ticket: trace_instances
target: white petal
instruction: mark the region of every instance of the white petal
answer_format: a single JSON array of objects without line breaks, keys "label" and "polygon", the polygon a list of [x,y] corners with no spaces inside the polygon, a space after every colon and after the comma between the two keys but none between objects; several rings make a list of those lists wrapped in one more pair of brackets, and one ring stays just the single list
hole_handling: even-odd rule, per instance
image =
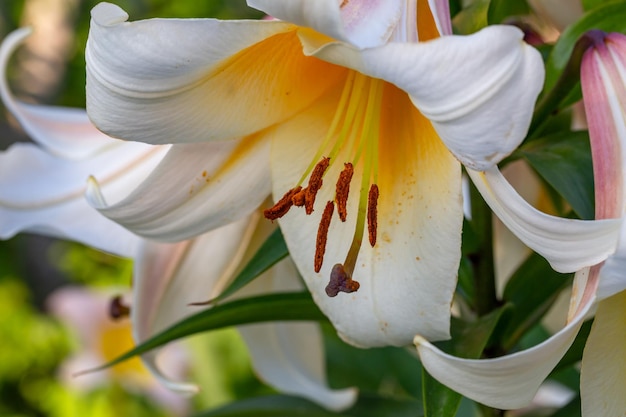
[{"label": "white petal", "polygon": [[452,25],[448,0],[428,0],[429,6],[433,14],[437,28],[439,32],[442,36],[453,35]]},{"label": "white petal", "polygon": [[23,103],[15,99],[10,90],[7,80],[7,66],[12,53],[31,32],[27,27],[13,32],[5,38],[0,49],[0,94],[4,104],[16,118],[30,137],[56,155],[76,159],[88,157],[98,151],[119,141],[110,138],[97,130],[90,122],[84,110],[51,106],[40,106]]},{"label": "white petal", "polygon": [[[355,233],[362,165],[356,166],[350,189],[347,221],[343,223],[336,216],[331,220],[323,264],[319,273],[313,272],[317,230],[326,202],[334,199],[336,182],[344,162],[352,160],[351,156],[340,153],[324,177],[324,185],[318,193],[313,214],[307,216],[302,209],[294,208],[279,220],[290,252],[317,304],[330,319],[343,339],[358,346],[408,345],[416,333],[422,333],[432,340],[449,338],[450,305],[455,286],[460,254],[460,232],[463,215],[462,210],[460,166],[436,137],[427,121],[420,118],[406,94],[388,85],[385,94],[389,101],[384,103],[381,124],[385,126],[383,135],[394,138],[393,145],[380,147],[379,170],[378,238],[374,249],[369,245],[366,232],[356,262],[354,279],[360,283],[359,291],[330,298],[325,291],[333,266],[344,262]],[[295,185],[313,158],[317,147],[325,136],[337,104],[330,96],[327,101],[318,103],[306,112],[268,133],[273,139],[272,170],[274,197],[278,198]]]},{"label": "white petal", "polygon": [[311,28],[334,39],[344,41],[361,48],[367,48],[381,45],[387,42],[400,19],[404,0],[353,0],[343,3],[336,0],[318,0],[314,1],[300,0],[247,0],[248,4],[276,18],[302,26]]},{"label": "white petal", "polygon": [[532,400],[540,385],[556,365],[569,348],[593,303],[593,297],[581,309],[576,317],[559,332],[535,347],[499,358],[474,360],[457,358],[442,352],[419,335],[415,339],[420,358],[428,373],[447,386],[467,397],[491,407],[503,409],[512,409],[524,407]]},{"label": "white petal", "polygon": [[50,154],[31,144],[15,144],[7,151],[0,154],[0,237],[7,238],[21,231],[34,232],[74,240],[113,253],[128,257],[134,256],[139,238],[101,215],[88,205],[82,194],[86,186],[89,175],[93,175],[100,179],[111,196],[117,197],[126,193],[147,175],[163,155],[166,149],[152,148],[144,144],[120,142],[106,150],[83,160],[67,160]]},{"label": "white petal", "polygon": [[339,43],[328,43],[302,35],[306,53],[327,61],[355,69],[365,74],[391,82],[410,94],[414,104],[431,122],[450,151],[467,167],[478,170],[484,170],[496,164],[513,151],[525,137],[532,115],[534,103],[543,83],[544,73],[542,61],[538,52],[524,43],[521,31],[511,26],[491,26],[469,36],[447,36],[418,44],[393,43],[377,48],[359,51]]},{"label": "white petal", "polygon": [[623,291],[626,290],[626,221],[622,221],[619,240],[615,253],[606,260],[603,265],[600,272],[600,279],[597,294],[598,299],[601,300]]},{"label": "white petal", "polygon": [[195,144],[174,145],[155,171],[125,199],[111,206],[105,206],[93,196],[98,195],[92,188],[87,195],[92,205],[109,218],[142,236],[170,241],[182,240],[240,219],[256,210],[270,192],[269,159],[269,142],[261,138],[247,138],[242,141],[214,142]]},{"label": "white petal", "polygon": [[275,21],[222,21],[210,19],[157,19],[134,22],[123,22],[127,15],[115,5],[102,3],[93,9],[90,33],[86,51],[87,73],[87,111],[97,127],[115,137],[157,144],[199,142],[214,140],[236,139],[259,131],[297,113],[335,84],[342,71],[317,60],[303,56],[293,25]]},{"label": "white petal", "polygon": [[581,373],[582,416],[586,417],[605,416],[622,416],[626,407],[626,397],[623,392],[626,382],[626,292],[622,292],[600,302],[591,331],[584,350]]},{"label": "white petal", "polygon": [[[261,379],[279,391],[304,397],[334,411],[342,410],[352,405],[356,398],[356,391],[352,389],[333,390],[328,387],[326,382],[324,353],[322,337],[318,323],[271,322],[273,323],[239,326],[238,328],[249,349],[255,370]],[[269,271],[246,287],[239,295],[248,295],[270,293],[281,291],[296,291],[303,288],[294,265],[291,261],[285,260],[275,266]]]},{"label": "white petal", "polygon": [[[256,221],[246,218],[203,235],[193,240],[172,244],[163,244],[146,241],[135,263],[134,297],[131,313],[135,338],[138,343],[199,310],[188,305],[193,302],[204,301],[218,294],[226,280],[230,278],[241,259]],[[157,365],[156,359],[158,354],[158,349],[142,356],[145,363],[157,378],[167,386],[176,391],[193,393],[198,390],[194,385],[171,380]]]},{"label": "white petal", "polygon": [[526,245],[546,258],[554,269],[560,272],[573,272],[588,266],[600,263],[615,251],[622,219],[614,219],[587,221],[561,218],[548,215],[537,210],[526,202],[511,186],[496,167],[482,173],[468,170],[468,174],[487,203],[502,222]]}]

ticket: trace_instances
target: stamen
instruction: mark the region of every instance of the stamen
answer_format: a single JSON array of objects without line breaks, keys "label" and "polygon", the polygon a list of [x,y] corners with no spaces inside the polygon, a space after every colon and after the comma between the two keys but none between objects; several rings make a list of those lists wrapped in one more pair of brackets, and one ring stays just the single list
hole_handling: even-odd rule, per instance
[{"label": "stamen", "polygon": [[319,225],[316,242],[316,248],[314,260],[314,269],[316,273],[319,272],[322,266],[324,257],[328,234],[330,224],[334,210],[334,204],[332,201],[328,201],[326,205]]},{"label": "stamen", "polygon": [[368,200],[368,209],[367,213],[368,229],[368,235],[370,244],[373,248],[376,244],[377,232],[377,203],[379,195],[379,190],[377,184],[372,184],[369,191]]},{"label": "stamen", "polygon": [[298,207],[302,207],[305,203],[307,190],[306,189],[302,189],[302,187],[298,187],[300,190],[293,195],[292,198],[292,202],[294,206]]},{"label": "stamen", "polygon": [[298,187],[291,189],[272,207],[264,210],[264,217],[270,220],[275,220],[285,215],[289,210],[293,204],[293,196],[301,191],[302,187],[298,185]]},{"label": "stamen", "polygon": [[339,178],[336,185],[336,198],[338,213],[341,221],[344,222],[346,221],[347,213],[347,202],[350,188],[350,184],[354,171],[352,163],[344,163],[344,170],[340,174]]},{"label": "stamen", "polygon": [[119,320],[123,318],[128,317],[130,313],[130,308],[122,302],[122,296],[118,295],[111,300],[109,307],[109,316],[115,320]]},{"label": "stamen", "polygon": [[359,282],[353,280],[342,264],[335,264],[331,272],[330,280],[325,289],[326,293],[329,297],[333,297],[337,296],[339,292],[351,293],[357,291],[360,287]]},{"label": "stamen", "polygon": [[306,189],[305,200],[305,210],[307,215],[310,215],[313,211],[313,207],[315,200],[316,195],[323,183],[322,177],[324,173],[328,167],[330,162],[330,158],[324,157],[315,167],[310,177],[308,185]]}]

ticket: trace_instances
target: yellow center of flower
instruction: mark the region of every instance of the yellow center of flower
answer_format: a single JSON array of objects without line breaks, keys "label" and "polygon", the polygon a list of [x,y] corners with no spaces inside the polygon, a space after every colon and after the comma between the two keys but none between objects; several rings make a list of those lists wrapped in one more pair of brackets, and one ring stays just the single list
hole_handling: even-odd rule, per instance
[{"label": "yellow center of flower", "polygon": [[[322,186],[324,177],[330,166],[337,162],[339,154],[348,155],[348,160],[343,160],[344,167],[336,180],[334,201],[328,201],[323,212],[317,234],[314,268],[316,272],[320,271],[323,262],[329,226],[336,207],[339,219],[344,223],[348,215],[347,203],[355,165],[362,164],[359,198],[356,226],[351,244],[344,262],[333,267],[330,283],[326,291],[329,296],[335,296],[339,291],[352,292],[358,290],[359,284],[351,279],[366,228],[370,245],[375,247],[377,235],[377,208],[379,193],[378,184],[378,153],[380,130],[380,116],[385,82],[351,71],[348,75],[333,119],[326,136],[308,167],[297,184],[291,189],[271,208],[265,211],[265,217],[272,220],[282,217],[294,206],[304,208],[308,216],[312,213],[316,195]],[[302,186],[308,177],[308,184],[304,187]]]}]

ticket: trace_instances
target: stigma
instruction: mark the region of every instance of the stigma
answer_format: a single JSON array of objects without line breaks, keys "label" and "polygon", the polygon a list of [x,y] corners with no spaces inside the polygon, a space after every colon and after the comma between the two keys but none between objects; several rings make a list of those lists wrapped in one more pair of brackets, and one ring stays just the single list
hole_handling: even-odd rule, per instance
[{"label": "stigma", "polygon": [[[264,211],[264,216],[271,221],[284,217],[292,208],[303,208],[307,216],[313,214],[316,200],[319,192],[325,185],[329,170],[335,163],[342,163],[343,167],[338,176],[330,181],[335,184],[334,199],[325,202],[319,221],[313,257],[313,268],[316,273],[320,272],[326,256],[326,247],[332,222],[336,217],[342,223],[352,216],[356,217],[354,233],[344,261],[333,266],[326,291],[328,297],[336,297],[339,292],[350,293],[357,291],[361,285],[352,278],[366,229],[370,246],[375,247],[377,238],[379,189],[378,184],[378,151],[380,136],[380,117],[385,85],[384,81],[368,77],[356,72],[349,73],[333,119],[326,136],[309,165],[301,177],[299,182],[290,189],[271,207]],[[358,204],[355,213],[349,213],[348,204],[350,194],[354,191],[351,186],[355,176],[360,178],[360,187],[358,191]]]}]

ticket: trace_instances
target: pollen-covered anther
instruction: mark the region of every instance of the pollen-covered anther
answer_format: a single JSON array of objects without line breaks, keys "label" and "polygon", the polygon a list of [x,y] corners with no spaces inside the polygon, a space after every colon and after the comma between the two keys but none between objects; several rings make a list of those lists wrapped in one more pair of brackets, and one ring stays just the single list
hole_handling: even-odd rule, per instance
[{"label": "pollen-covered anther", "polygon": [[360,283],[352,279],[350,275],[345,269],[344,264],[335,264],[331,272],[330,280],[325,289],[326,293],[329,297],[333,297],[337,296],[339,292],[351,293],[357,291],[360,287]]},{"label": "pollen-covered anther", "polygon": [[123,303],[122,296],[118,295],[111,300],[109,307],[109,316],[115,320],[119,320],[123,318],[128,317],[130,313],[130,307]]},{"label": "pollen-covered anther", "polygon": [[350,184],[354,171],[352,163],[345,163],[344,168],[340,174],[336,186],[336,192],[335,199],[337,203],[337,209],[339,217],[342,222],[345,222],[347,217],[347,202],[349,194]]},{"label": "pollen-covered anther", "polygon": [[377,206],[379,195],[379,190],[377,184],[372,184],[369,191],[368,200],[367,220],[368,224],[368,235],[370,244],[373,248],[375,246],[377,237]]},{"label": "pollen-covered anther", "polygon": [[322,186],[323,182],[322,178],[326,170],[329,166],[330,162],[330,158],[324,157],[321,161],[317,163],[312,172],[306,189],[305,200],[305,210],[307,215],[309,215],[313,212],[313,208],[315,200],[317,193]]},{"label": "pollen-covered anther", "polygon": [[319,272],[322,266],[324,257],[328,234],[330,224],[334,210],[334,204],[332,201],[328,201],[326,205],[323,213],[321,219],[318,229],[316,243],[316,247],[314,261],[314,268],[315,272]]},{"label": "pollen-covered anther", "polygon": [[302,190],[302,186],[298,186],[298,187],[291,189],[272,207],[264,210],[264,217],[270,220],[275,220],[285,215],[293,205],[293,197]]}]

